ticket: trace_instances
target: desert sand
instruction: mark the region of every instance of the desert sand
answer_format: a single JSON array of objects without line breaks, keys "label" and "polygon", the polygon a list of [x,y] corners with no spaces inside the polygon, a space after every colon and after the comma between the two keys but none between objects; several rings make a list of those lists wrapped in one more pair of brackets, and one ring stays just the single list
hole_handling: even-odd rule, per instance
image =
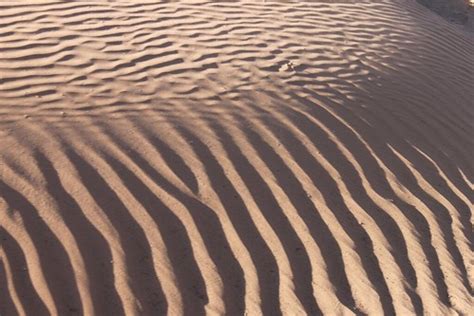
[{"label": "desert sand", "polygon": [[474,33],[445,19],[413,0],[333,1],[34,1],[0,2],[0,315],[392,315],[472,315],[472,225],[474,165]]}]

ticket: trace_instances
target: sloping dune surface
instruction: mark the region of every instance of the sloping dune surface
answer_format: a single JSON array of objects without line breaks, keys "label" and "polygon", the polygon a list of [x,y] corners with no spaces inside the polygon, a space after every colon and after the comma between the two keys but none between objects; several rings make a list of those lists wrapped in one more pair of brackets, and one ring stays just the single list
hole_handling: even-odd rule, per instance
[{"label": "sloping dune surface", "polygon": [[414,0],[374,1],[134,1],[122,2],[24,1],[0,3],[0,315],[183,315],[307,315],[421,315],[469,314],[472,303],[472,207],[473,203],[474,35],[432,13]]}]

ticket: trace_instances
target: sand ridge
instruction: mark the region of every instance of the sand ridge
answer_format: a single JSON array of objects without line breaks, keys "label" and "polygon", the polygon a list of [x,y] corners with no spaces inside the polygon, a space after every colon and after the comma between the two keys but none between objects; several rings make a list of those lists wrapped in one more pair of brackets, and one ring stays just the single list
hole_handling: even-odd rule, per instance
[{"label": "sand ridge", "polygon": [[473,150],[474,48],[473,35],[433,14],[415,1],[135,1],[45,1],[0,3],[0,315],[161,315],[223,315],[355,315],[468,314],[472,303],[472,256]]}]

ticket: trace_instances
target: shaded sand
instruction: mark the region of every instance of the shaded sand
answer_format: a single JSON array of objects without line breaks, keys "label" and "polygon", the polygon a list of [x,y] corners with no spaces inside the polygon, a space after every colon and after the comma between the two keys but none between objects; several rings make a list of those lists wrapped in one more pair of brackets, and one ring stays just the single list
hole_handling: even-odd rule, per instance
[{"label": "shaded sand", "polygon": [[465,26],[472,31],[474,31],[474,0],[416,0],[420,3],[429,8],[441,16],[454,23]]},{"label": "shaded sand", "polygon": [[0,315],[124,315],[200,315],[204,314],[251,315],[356,315],[469,314],[472,298],[472,244],[474,81],[473,35],[429,11],[414,0],[281,2],[247,1],[114,2],[30,1],[0,3]]}]

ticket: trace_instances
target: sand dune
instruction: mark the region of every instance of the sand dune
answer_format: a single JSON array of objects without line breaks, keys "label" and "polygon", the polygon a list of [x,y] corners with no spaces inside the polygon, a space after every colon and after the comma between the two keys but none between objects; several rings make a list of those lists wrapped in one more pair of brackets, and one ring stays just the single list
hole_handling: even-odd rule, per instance
[{"label": "sand dune", "polygon": [[472,241],[474,84],[473,34],[442,19],[414,0],[348,1],[87,1],[56,1],[0,2],[0,315],[181,315],[223,314],[230,315],[394,315],[468,315],[472,306]]}]

